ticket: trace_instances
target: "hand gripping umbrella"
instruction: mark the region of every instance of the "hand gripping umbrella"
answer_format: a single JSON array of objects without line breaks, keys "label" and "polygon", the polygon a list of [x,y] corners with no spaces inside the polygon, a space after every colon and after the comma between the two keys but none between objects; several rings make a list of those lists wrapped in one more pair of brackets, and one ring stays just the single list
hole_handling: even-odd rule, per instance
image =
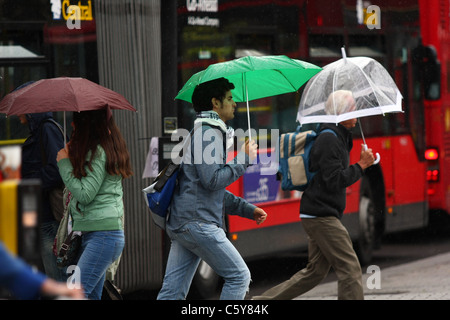
[{"label": "hand gripping umbrella", "polygon": [[[297,118],[301,125],[308,123],[337,123],[350,119],[393,112],[402,112],[402,96],[395,83],[385,68],[375,60],[367,57],[346,57],[344,48],[342,48],[343,58],[325,66],[322,71],[311,79],[307,84],[301,98]],[[355,101],[354,107],[344,110],[339,107],[339,100],[334,98],[337,91],[350,91]],[[360,121],[359,124],[365,148],[367,147]],[[375,164],[379,162],[380,157],[378,153]]]},{"label": "hand gripping umbrella", "polygon": [[195,74],[190,78],[179,92],[175,98],[191,102],[193,92],[197,85],[212,80],[223,77],[229,80],[236,87],[232,91],[235,102],[247,102],[247,110],[249,133],[249,137],[251,141],[249,106],[249,101],[257,99],[297,91],[304,83],[321,70],[321,68],[312,64],[299,60],[289,58],[280,54],[279,56],[264,56],[258,57],[252,56],[248,56],[237,59],[210,65],[206,69]]},{"label": "hand gripping umbrella", "polygon": [[[17,115],[29,113],[51,112],[64,111],[64,121],[65,123],[65,111],[84,111],[102,109],[106,109],[109,113],[111,109],[136,110],[121,94],[83,78],[60,77],[58,78],[43,79],[29,84],[6,95],[0,102],[0,113],[6,113],[6,115]],[[64,123],[64,132],[66,127]]]}]

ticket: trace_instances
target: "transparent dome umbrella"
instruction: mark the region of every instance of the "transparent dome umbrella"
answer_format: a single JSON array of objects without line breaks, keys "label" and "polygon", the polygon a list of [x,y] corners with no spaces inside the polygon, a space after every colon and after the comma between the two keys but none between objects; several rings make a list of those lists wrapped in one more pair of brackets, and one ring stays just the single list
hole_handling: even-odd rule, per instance
[{"label": "transparent dome umbrella", "polygon": [[[324,66],[322,71],[309,80],[301,97],[297,118],[301,125],[309,123],[338,123],[350,119],[395,112],[402,112],[402,96],[395,83],[385,68],[377,61],[368,57],[346,57],[344,48],[342,49],[343,58],[339,60]],[[339,101],[331,94],[341,90],[351,91],[355,104],[350,108],[343,110],[339,106]],[[359,123],[364,144],[367,149],[361,123]],[[379,154],[377,154],[377,164],[379,161]]]},{"label": "transparent dome umbrella", "polygon": [[313,76],[322,69],[316,65],[282,55],[276,55],[274,56],[248,56],[228,61],[210,65],[206,69],[195,74],[190,78],[179,92],[175,98],[191,102],[193,92],[196,86],[205,82],[223,77],[229,80],[236,87],[232,91],[233,97],[236,102],[247,102],[247,111],[249,131],[249,137],[251,140],[250,129],[249,101],[252,100],[296,91]]}]

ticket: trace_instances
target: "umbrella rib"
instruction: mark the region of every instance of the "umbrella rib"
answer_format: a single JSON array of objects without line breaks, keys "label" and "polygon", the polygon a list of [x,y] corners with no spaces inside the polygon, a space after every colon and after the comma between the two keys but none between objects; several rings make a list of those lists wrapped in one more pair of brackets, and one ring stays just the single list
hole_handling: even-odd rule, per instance
[{"label": "umbrella rib", "polygon": [[[78,109],[78,99],[76,94],[72,95],[74,96],[76,104],[75,104],[77,109]],[[73,88],[72,84],[70,80],[68,81],[71,88],[73,92],[75,92],[74,90],[74,86]],[[77,110],[78,111],[79,113],[79,110]]]},{"label": "umbrella rib", "polygon": [[280,73],[286,80],[294,91],[297,91],[298,90],[286,76],[285,74],[278,69],[274,69],[274,71],[276,71]]},{"label": "umbrella rib", "polygon": [[[354,64],[359,70],[360,68],[361,73],[362,73],[369,84],[370,85],[372,86],[372,82],[371,80],[366,74],[360,66],[355,63]],[[376,90],[373,90],[374,96],[375,96],[379,106],[381,106],[381,105],[380,101],[378,97],[378,92],[377,94]],[[384,116],[384,113],[383,114]]]},{"label": "umbrella rib", "polygon": [[[337,76],[339,73],[339,69],[336,69],[335,73],[333,75],[332,89],[332,93],[336,92],[335,85],[337,81]],[[336,108],[335,100],[333,94],[332,98],[334,113],[334,115],[337,115]],[[326,111],[326,107],[325,105],[325,109]],[[337,123],[336,124],[337,126]]]},{"label": "umbrella rib", "polygon": [[[311,78],[311,83],[308,83],[307,85],[308,87],[313,86],[316,81],[317,81],[319,77],[317,76],[315,76],[312,80]],[[306,93],[304,101],[307,101],[308,96],[310,92],[310,90],[306,91]]]}]

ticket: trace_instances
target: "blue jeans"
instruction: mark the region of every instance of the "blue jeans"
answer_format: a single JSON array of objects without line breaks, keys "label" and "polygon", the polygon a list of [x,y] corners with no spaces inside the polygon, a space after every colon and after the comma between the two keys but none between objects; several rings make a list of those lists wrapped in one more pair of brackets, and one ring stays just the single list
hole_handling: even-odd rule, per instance
[{"label": "blue jeans", "polygon": [[53,252],[53,246],[56,234],[59,226],[59,222],[55,221],[45,222],[41,223],[40,230],[40,244],[41,256],[44,268],[45,274],[49,277],[55,280],[64,282],[67,280],[67,276],[64,270],[57,267],[56,261],[56,257]]},{"label": "blue jeans", "polygon": [[193,278],[200,261],[203,260],[220,276],[224,279],[224,283],[220,298],[222,300],[243,300],[247,292],[250,282],[250,272],[240,254],[227,238],[223,229],[214,224],[195,221],[187,224],[177,230],[173,231],[167,230],[168,234],[172,241],[162,288],[159,293],[157,299],[160,300],[181,300],[186,298]]},{"label": "blue jeans", "polygon": [[101,298],[106,272],[108,268],[121,254],[125,243],[123,230],[114,230],[112,231],[96,231],[83,233],[82,237],[81,252],[77,265],[80,269],[81,283],[87,298],[93,300],[100,300]]}]

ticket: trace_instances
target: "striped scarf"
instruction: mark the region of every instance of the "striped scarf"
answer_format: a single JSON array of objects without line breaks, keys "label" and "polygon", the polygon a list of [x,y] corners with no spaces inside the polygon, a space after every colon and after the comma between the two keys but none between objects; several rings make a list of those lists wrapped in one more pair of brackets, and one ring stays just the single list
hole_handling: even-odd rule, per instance
[{"label": "striped scarf", "polygon": [[226,125],[220,118],[217,112],[213,111],[204,111],[197,113],[197,118],[194,122],[194,127],[199,124],[207,124],[218,127],[226,134],[226,146],[227,150],[233,145],[234,131],[235,130],[231,127]]}]

